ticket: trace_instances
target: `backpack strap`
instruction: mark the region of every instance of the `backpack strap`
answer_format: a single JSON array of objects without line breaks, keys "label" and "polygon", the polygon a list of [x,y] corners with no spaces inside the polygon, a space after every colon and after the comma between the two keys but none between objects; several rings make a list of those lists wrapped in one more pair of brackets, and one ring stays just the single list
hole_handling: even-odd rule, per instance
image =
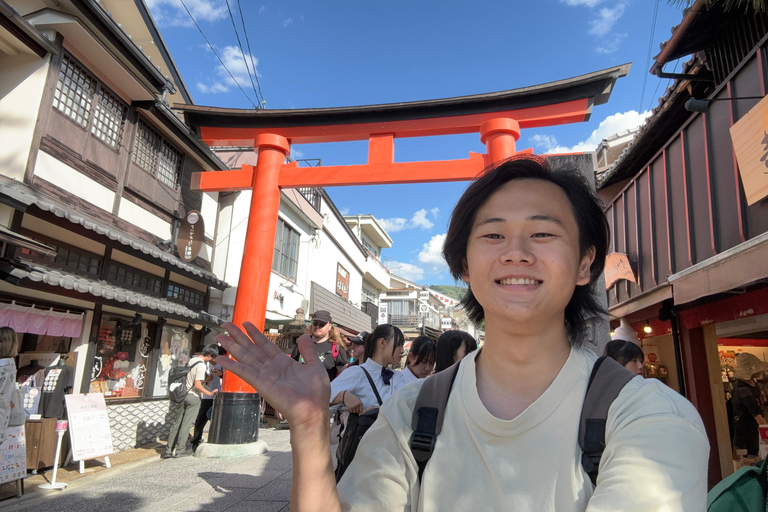
[{"label": "backpack strap", "polygon": [[360,366],[367,378],[373,391],[380,406],[384,403],[383,402],[371,377],[367,370],[364,367]]},{"label": "backpack strap", "polygon": [[412,419],[412,434],[409,441],[409,446],[419,468],[418,477],[420,483],[425,468],[434,450],[437,435],[441,432],[444,414],[454,381],[459,369],[460,361],[450,367],[426,379],[419,393],[415,403]]},{"label": "backpack strap", "polygon": [[586,394],[583,405],[579,428],[579,445],[582,451],[582,465],[594,485],[596,484],[599,466],[605,446],[605,431],[608,412],[613,402],[627,383],[636,376],[610,357],[602,356],[596,360],[589,380]]}]

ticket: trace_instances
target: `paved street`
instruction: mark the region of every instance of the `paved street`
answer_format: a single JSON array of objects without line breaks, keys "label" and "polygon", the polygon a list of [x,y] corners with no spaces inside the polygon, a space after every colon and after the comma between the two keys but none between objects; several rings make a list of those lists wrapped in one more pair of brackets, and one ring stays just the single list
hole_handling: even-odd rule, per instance
[{"label": "paved street", "polygon": [[100,473],[97,478],[84,478],[74,482],[68,489],[19,503],[12,500],[0,504],[0,508],[6,511],[29,510],[94,512],[149,511],[178,512],[185,511],[287,511],[290,493],[292,465],[288,430],[262,429],[259,438],[266,442],[271,451],[255,457],[232,459],[201,459],[190,457],[162,460],[157,456],[147,463],[128,467],[118,466]]}]

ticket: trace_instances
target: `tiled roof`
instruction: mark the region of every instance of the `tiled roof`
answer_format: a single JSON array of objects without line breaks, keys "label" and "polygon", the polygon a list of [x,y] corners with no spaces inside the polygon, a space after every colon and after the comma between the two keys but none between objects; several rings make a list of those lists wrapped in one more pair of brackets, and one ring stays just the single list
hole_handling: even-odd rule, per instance
[{"label": "tiled roof", "polygon": [[52,213],[58,217],[67,219],[72,222],[141,252],[203,278],[219,288],[226,288],[230,286],[210,272],[182,260],[173,254],[167,253],[152,244],[139,239],[120,230],[96,220],[86,214],[78,212],[52,199],[45,197],[23,184],[12,180],[0,179],[0,193],[10,197],[26,205],[34,204],[41,209]]},{"label": "tiled roof", "polygon": [[26,278],[34,282],[40,282],[53,286],[88,294],[105,299],[156,310],[161,313],[169,313],[178,316],[210,323],[220,324],[222,320],[217,317],[206,312],[194,310],[184,305],[163,299],[132,291],[100,281],[36,264],[27,264],[26,268],[15,268],[10,274],[20,279]]}]

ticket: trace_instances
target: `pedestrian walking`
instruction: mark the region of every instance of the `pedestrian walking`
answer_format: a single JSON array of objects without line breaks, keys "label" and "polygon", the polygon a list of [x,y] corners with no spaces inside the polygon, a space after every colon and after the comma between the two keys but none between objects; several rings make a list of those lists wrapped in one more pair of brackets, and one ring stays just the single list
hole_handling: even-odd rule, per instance
[{"label": "pedestrian walking", "polygon": [[[216,337],[237,359],[222,362],[225,369],[237,373],[284,413],[290,422],[293,459],[292,511],[443,511],[447,510],[584,511],[694,511],[705,510],[709,441],[700,416],[688,401],[655,379],[640,379],[614,363],[613,370],[628,378],[608,411],[604,426],[604,448],[594,483],[585,469],[578,441],[582,408],[597,354],[581,347],[589,331],[586,320],[602,312],[591,288],[601,275],[609,242],[609,229],[600,203],[577,172],[550,172],[542,158],[522,155],[496,165],[470,184],[453,211],[442,251],[452,275],[469,285],[462,303],[471,321],[485,321],[485,344],[446,372],[402,387],[384,404],[341,481],[335,487],[328,446],[328,399],[332,396],[323,367],[307,339],[298,342],[307,363],[302,367],[291,361],[251,323],[243,323],[247,336],[236,324],[224,323],[227,334]],[[422,387],[446,376],[450,393],[442,413],[442,430],[419,443],[419,451],[410,442],[418,423],[413,412]],[[600,365],[611,368],[613,361],[606,359]]]},{"label": "pedestrian walking", "polygon": [[185,383],[187,392],[182,402],[178,403],[171,402],[171,414],[174,419],[169,432],[166,449],[161,458],[165,459],[184,455],[186,451],[186,445],[190,431],[194,424],[201,405],[201,395],[213,396],[218,391],[209,391],[203,386],[206,378],[206,364],[214,360],[220,354],[216,345],[206,345],[202,350],[200,354],[193,357],[187,364],[189,368]]},{"label": "pedestrian walking", "polygon": [[[201,405],[194,424],[193,436],[191,441],[193,452],[196,452],[198,446],[202,443],[203,431],[211,416],[215,394],[220,391],[222,383],[223,372],[220,365],[212,361],[206,363],[206,380],[203,386],[209,391],[213,393],[209,395],[203,394],[201,397]],[[217,348],[219,356],[227,356],[226,350],[219,345],[213,345]]]}]

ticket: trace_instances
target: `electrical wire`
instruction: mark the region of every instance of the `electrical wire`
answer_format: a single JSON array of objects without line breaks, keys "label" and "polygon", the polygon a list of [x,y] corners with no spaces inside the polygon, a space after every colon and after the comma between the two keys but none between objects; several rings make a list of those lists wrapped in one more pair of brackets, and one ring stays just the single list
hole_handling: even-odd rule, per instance
[{"label": "electrical wire", "polygon": [[640,113],[642,113],[642,108],[648,75],[649,73],[648,71],[650,63],[652,51],[653,42],[655,34],[655,30],[657,22],[658,8],[659,8],[660,0],[656,0],[655,4],[650,36],[647,54],[646,65],[645,67],[646,71],[644,74],[643,83],[640,102]]},{"label": "electrical wire", "polygon": [[[655,90],[652,97],[651,102],[649,105],[649,110],[650,110],[653,100],[655,97],[662,79],[659,79]],[[680,62],[680,59],[678,59],[675,64],[675,66],[672,73],[676,73],[678,66]],[[667,82],[667,87],[666,85],[665,90],[668,88],[672,81],[671,77]]]},{"label": "electrical wire", "polygon": [[[262,98],[260,98],[253,79],[253,75],[255,74],[255,67],[251,59],[252,55],[249,50],[249,58],[246,57],[236,26],[230,5],[229,0],[225,0],[229,15],[236,37],[246,69],[249,78],[252,85],[253,91],[257,100],[261,105]],[[251,60],[251,64],[249,67],[249,60]],[[253,67],[253,73],[251,70]]]},{"label": "electrical wire", "polygon": [[230,71],[226,66],[221,58],[218,54],[213,46],[209,41],[185,4],[184,0],[179,0],[182,5],[192,21],[211,50],[237,86],[252,105],[255,109],[258,108],[245,91],[240,85]]},{"label": "electrical wire", "polygon": [[[236,0],[244,33],[249,54],[253,55],[252,52],[246,27],[242,10],[240,0]],[[260,105],[263,109],[266,102],[263,95],[257,73],[255,69],[253,75],[256,82],[259,93],[261,100]]]}]

